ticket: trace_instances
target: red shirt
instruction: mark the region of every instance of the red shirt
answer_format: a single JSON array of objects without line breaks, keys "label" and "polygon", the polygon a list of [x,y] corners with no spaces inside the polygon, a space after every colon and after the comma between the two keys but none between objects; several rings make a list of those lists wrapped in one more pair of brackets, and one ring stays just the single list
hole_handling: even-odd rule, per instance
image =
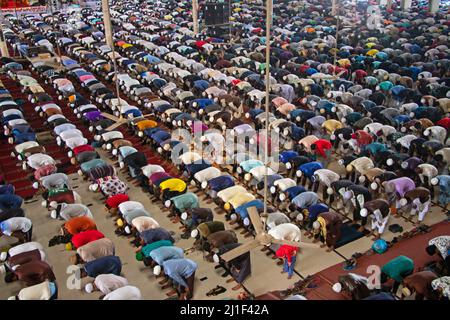
[{"label": "red shirt", "polygon": [[299,248],[288,245],[281,245],[277,251],[276,252],[276,256],[280,258],[286,258],[290,264],[291,260],[292,262],[292,257],[296,255],[298,249]]},{"label": "red shirt", "polygon": [[332,145],[330,141],[324,139],[320,139],[318,140],[312,144],[316,146],[315,152],[322,156],[324,158],[326,158],[327,157],[325,151],[331,149],[332,147]]},{"label": "red shirt", "polygon": [[79,233],[73,236],[71,241],[75,248],[80,248],[80,247],[93,241],[101,239],[105,237],[104,234],[97,230],[88,230]]},{"label": "red shirt", "polygon": [[358,146],[361,146],[369,144],[373,142],[373,139],[371,135],[367,132],[363,130],[359,130],[355,132],[357,133],[352,134],[352,139],[356,139],[357,141]]},{"label": "red shirt", "polygon": [[447,131],[448,130],[450,129],[450,117],[445,117],[447,118],[444,118],[440,120],[436,123],[436,125],[444,127]]},{"label": "red shirt", "polygon": [[87,145],[82,145],[78,146],[73,149],[73,153],[74,155],[78,155],[80,153],[87,151],[94,151],[94,149],[91,145],[85,144]]},{"label": "red shirt", "polygon": [[106,205],[110,208],[118,208],[119,205],[123,202],[129,201],[129,196],[125,194],[118,194],[108,198],[106,201]]}]

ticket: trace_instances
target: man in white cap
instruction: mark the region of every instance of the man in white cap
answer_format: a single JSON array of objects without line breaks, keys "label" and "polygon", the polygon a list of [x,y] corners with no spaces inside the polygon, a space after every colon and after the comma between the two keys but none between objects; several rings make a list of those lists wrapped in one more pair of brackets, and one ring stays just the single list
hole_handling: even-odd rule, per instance
[{"label": "man in white cap", "polygon": [[39,181],[35,181],[32,185],[34,189],[38,189],[40,184],[43,189],[47,190],[52,189],[66,188],[70,188],[70,181],[67,175],[63,173],[54,173],[49,175],[41,177]]},{"label": "man in white cap", "polygon": [[344,275],[338,277],[338,282],[333,285],[332,288],[336,293],[346,292],[350,295],[352,300],[361,300],[367,297],[371,294],[370,290],[367,285],[369,280],[365,277],[352,273]]},{"label": "man in white cap", "polygon": [[32,224],[31,220],[25,217],[15,217],[6,220],[0,223],[0,236],[4,235],[17,238],[18,240],[17,245],[22,243],[31,241],[32,233]]},{"label": "man in white cap", "polygon": [[56,282],[47,280],[35,285],[24,288],[20,290],[17,296],[12,296],[7,300],[53,300],[57,299],[58,295],[58,291],[57,287]]},{"label": "man in white cap", "polygon": [[36,242],[27,242],[10,248],[8,252],[3,251],[0,255],[0,260],[2,261],[6,261],[8,257],[12,257],[22,253],[38,249],[39,250],[43,250],[43,246],[40,243]]},{"label": "man in white cap", "polygon": [[103,300],[140,300],[142,299],[142,295],[138,287],[128,285],[119,288],[111,292],[104,296]]},{"label": "man in white cap", "polygon": [[121,276],[113,274],[99,274],[94,280],[94,282],[85,284],[85,290],[87,293],[91,293],[95,291],[99,291],[106,295],[117,289],[128,285],[128,280]]}]

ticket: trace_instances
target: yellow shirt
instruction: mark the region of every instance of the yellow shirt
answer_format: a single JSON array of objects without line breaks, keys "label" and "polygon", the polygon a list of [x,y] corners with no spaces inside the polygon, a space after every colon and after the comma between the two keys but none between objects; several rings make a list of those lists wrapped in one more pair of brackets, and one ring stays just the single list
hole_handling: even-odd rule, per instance
[{"label": "yellow shirt", "polygon": [[240,193],[238,194],[237,194],[228,201],[231,204],[233,208],[236,208],[246,203],[255,199],[255,198],[252,194],[248,193]]},{"label": "yellow shirt", "polygon": [[328,133],[332,133],[336,130],[344,127],[343,124],[339,121],[334,119],[330,119],[323,122],[322,127],[326,129]]},{"label": "yellow shirt", "polygon": [[183,180],[176,178],[171,178],[173,179],[168,179],[164,181],[160,184],[160,189],[163,190],[168,189],[171,191],[176,191],[181,192],[185,190],[186,188],[186,184]]}]

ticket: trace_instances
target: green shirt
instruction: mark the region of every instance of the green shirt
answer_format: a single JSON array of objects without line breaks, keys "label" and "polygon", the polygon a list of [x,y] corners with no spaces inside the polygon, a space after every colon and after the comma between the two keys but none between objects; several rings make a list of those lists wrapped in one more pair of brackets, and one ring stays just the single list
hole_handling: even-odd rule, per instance
[{"label": "green shirt", "polygon": [[149,257],[151,252],[156,249],[165,246],[173,246],[173,244],[171,241],[167,240],[161,240],[148,244],[143,247],[141,251],[142,253],[145,257]]},{"label": "green shirt", "polygon": [[405,256],[398,256],[387,263],[382,267],[381,271],[391,278],[398,282],[402,282],[404,277],[406,273],[414,271],[414,261],[409,258]]}]

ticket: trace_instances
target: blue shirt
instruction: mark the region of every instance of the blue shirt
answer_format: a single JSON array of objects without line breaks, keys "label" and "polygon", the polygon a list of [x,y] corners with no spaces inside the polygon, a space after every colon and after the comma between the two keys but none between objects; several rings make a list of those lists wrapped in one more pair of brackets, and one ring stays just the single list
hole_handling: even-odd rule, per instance
[{"label": "blue shirt", "polygon": [[105,256],[89,262],[85,264],[84,268],[86,272],[90,277],[94,278],[101,274],[110,274],[110,273],[120,276],[122,264],[119,257],[115,256]]},{"label": "blue shirt", "polygon": [[187,282],[186,284],[185,279],[191,276],[196,270],[198,266],[195,262],[189,259],[174,259],[170,260],[166,260],[163,264],[164,273],[174,281],[180,285],[188,288]]},{"label": "blue shirt", "polygon": [[308,218],[312,220],[315,220],[318,216],[321,213],[330,211],[327,205],[321,203],[317,203],[307,208],[308,212]]},{"label": "blue shirt", "polygon": [[[172,242],[174,241],[174,240],[171,235],[166,229],[162,228],[154,228],[152,229],[148,229],[140,233],[140,238],[145,242],[143,243],[149,244],[157,241],[164,240],[168,240]],[[151,257],[151,253],[150,251],[150,255]]]},{"label": "blue shirt", "polygon": [[225,176],[220,176],[209,180],[208,183],[211,189],[212,190],[218,192],[222,190],[235,185],[233,177],[232,177],[228,175],[223,175]]},{"label": "blue shirt", "polygon": [[154,250],[150,253],[150,257],[159,265],[161,265],[166,261],[176,259],[183,259],[184,257],[184,253],[183,249],[174,246],[170,247],[165,246],[167,247],[161,247]]},{"label": "blue shirt", "polygon": [[248,208],[251,207],[255,207],[258,209],[262,209],[264,208],[264,204],[261,200],[257,199],[250,201],[236,208],[235,211],[242,219],[246,219],[244,218],[248,217]]},{"label": "blue shirt", "polygon": [[305,175],[305,176],[309,178],[313,175],[316,170],[323,169],[323,165],[319,162],[311,162],[303,164],[297,168]]}]

